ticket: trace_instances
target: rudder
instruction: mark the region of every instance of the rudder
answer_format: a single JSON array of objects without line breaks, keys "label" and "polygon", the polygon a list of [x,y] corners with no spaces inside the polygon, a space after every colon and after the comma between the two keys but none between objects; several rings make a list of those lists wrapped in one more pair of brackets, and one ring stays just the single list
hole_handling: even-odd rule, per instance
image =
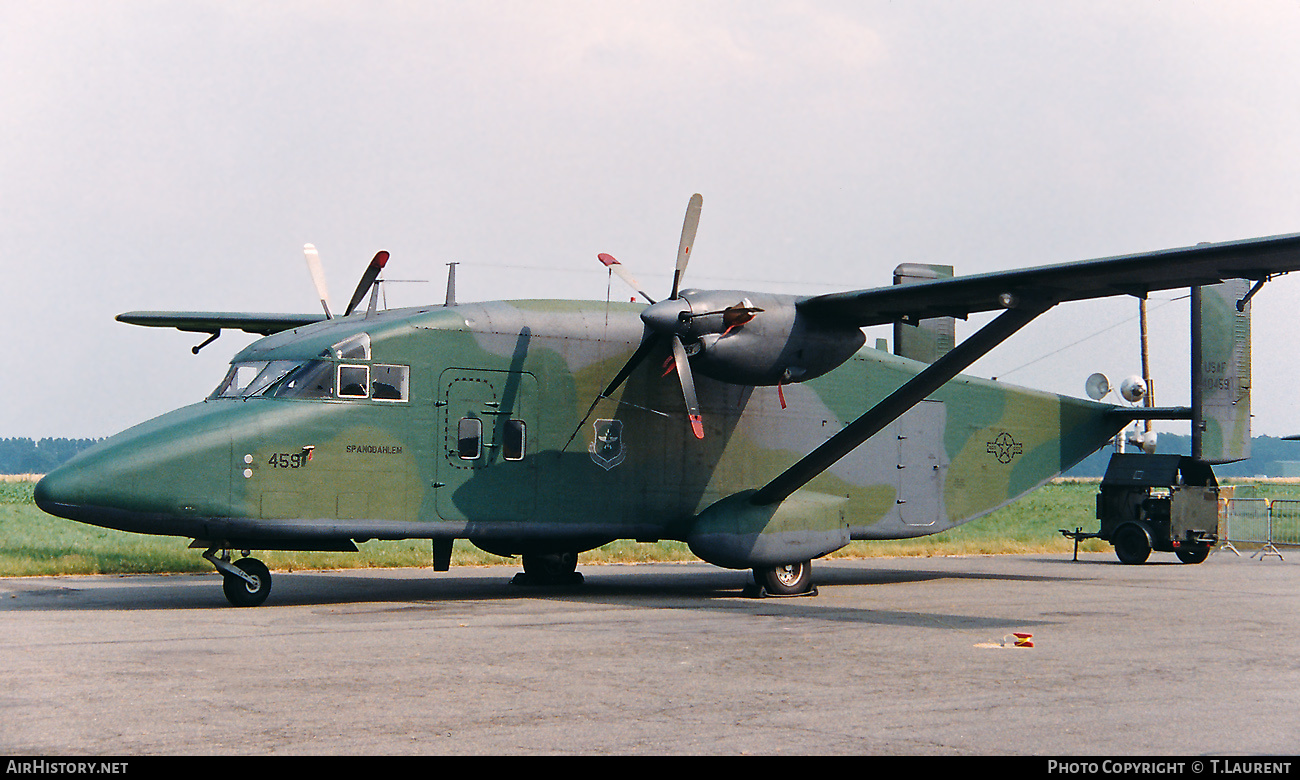
[{"label": "rudder", "polygon": [[1191,321],[1191,356],[1192,456],[1210,463],[1227,463],[1250,458],[1250,391],[1251,381],[1249,280],[1232,278],[1218,284],[1192,288]]}]

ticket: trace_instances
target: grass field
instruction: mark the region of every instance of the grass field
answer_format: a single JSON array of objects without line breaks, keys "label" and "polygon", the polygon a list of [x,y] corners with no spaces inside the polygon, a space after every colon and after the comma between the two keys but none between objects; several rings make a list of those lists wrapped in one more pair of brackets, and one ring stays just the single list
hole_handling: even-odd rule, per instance
[{"label": "grass field", "polygon": [[[189,539],[140,535],[89,526],[44,514],[33,504],[31,479],[0,479],[0,576],[71,574],[165,573],[213,570],[197,550],[188,549]],[[1048,485],[1009,506],[980,519],[941,534],[909,540],[856,542],[830,556],[837,559],[888,556],[932,556],[1043,552],[1072,553],[1073,542],[1061,536],[1058,529],[1096,530],[1095,507],[1096,481],[1060,481]],[[361,544],[359,553],[306,553],[263,551],[258,555],[272,570],[414,567],[432,566],[429,540],[374,541]],[[662,542],[653,544],[619,541],[580,555],[580,564],[697,560],[681,542]],[[455,542],[452,565],[519,565],[511,560],[485,553],[462,541]],[[1260,498],[1300,498],[1300,484],[1267,483],[1257,488]],[[1081,544],[1081,551],[1109,551],[1111,546],[1096,539]]]}]

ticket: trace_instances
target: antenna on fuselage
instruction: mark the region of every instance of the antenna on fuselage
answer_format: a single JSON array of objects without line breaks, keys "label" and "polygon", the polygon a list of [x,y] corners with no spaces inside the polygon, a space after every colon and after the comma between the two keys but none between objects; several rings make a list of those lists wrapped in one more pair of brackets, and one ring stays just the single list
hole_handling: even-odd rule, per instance
[{"label": "antenna on fuselage", "polygon": [[459,262],[451,262],[447,264],[449,268],[447,281],[445,307],[456,306],[456,267]]}]

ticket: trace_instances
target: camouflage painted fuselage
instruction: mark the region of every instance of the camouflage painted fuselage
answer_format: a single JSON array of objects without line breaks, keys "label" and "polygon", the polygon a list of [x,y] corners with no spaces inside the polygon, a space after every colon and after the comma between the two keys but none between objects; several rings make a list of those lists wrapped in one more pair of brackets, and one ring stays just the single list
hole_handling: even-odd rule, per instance
[{"label": "camouflage painted fuselage", "polygon": [[[337,364],[410,367],[405,400],[354,398],[215,397],[156,418],[112,438],[44,478],[37,499],[48,511],[85,522],[145,533],[184,536],[234,548],[329,548],[332,540],[383,538],[467,538],[496,554],[583,550],[617,539],[686,539],[701,512],[727,497],[762,486],[926,365],[866,347],[825,376],[781,388],[744,386],[697,378],[706,437],[691,436],[676,378],[664,365],[668,349],[646,361],[615,394],[584,414],[642,339],[641,305],[546,300],[403,309],[322,322],[262,339],[242,351],[233,362],[327,359]],[[934,534],[980,516],[1023,495],[1096,450],[1125,424],[1111,406],[959,376],[792,495],[777,523],[839,524],[853,539],[890,539]],[[369,360],[331,357],[330,348],[361,332],[370,334]],[[463,420],[478,420],[478,451],[465,449]]]}]

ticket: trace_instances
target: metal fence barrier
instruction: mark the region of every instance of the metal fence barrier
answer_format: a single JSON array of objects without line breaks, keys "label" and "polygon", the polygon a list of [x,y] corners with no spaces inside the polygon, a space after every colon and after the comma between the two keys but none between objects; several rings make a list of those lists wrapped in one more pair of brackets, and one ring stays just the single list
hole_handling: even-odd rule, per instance
[{"label": "metal fence barrier", "polygon": [[1300,546],[1300,500],[1290,499],[1276,499],[1270,502],[1270,514],[1272,524],[1270,542],[1276,545],[1293,546]]},{"label": "metal fence barrier", "polygon": [[1260,545],[1260,549],[1253,553],[1250,557],[1260,556],[1261,561],[1272,554],[1282,560],[1282,555],[1276,545],[1300,547],[1300,501],[1287,499],[1228,498],[1223,500],[1220,538],[1223,542],[1222,547],[1240,555],[1234,544]]}]

